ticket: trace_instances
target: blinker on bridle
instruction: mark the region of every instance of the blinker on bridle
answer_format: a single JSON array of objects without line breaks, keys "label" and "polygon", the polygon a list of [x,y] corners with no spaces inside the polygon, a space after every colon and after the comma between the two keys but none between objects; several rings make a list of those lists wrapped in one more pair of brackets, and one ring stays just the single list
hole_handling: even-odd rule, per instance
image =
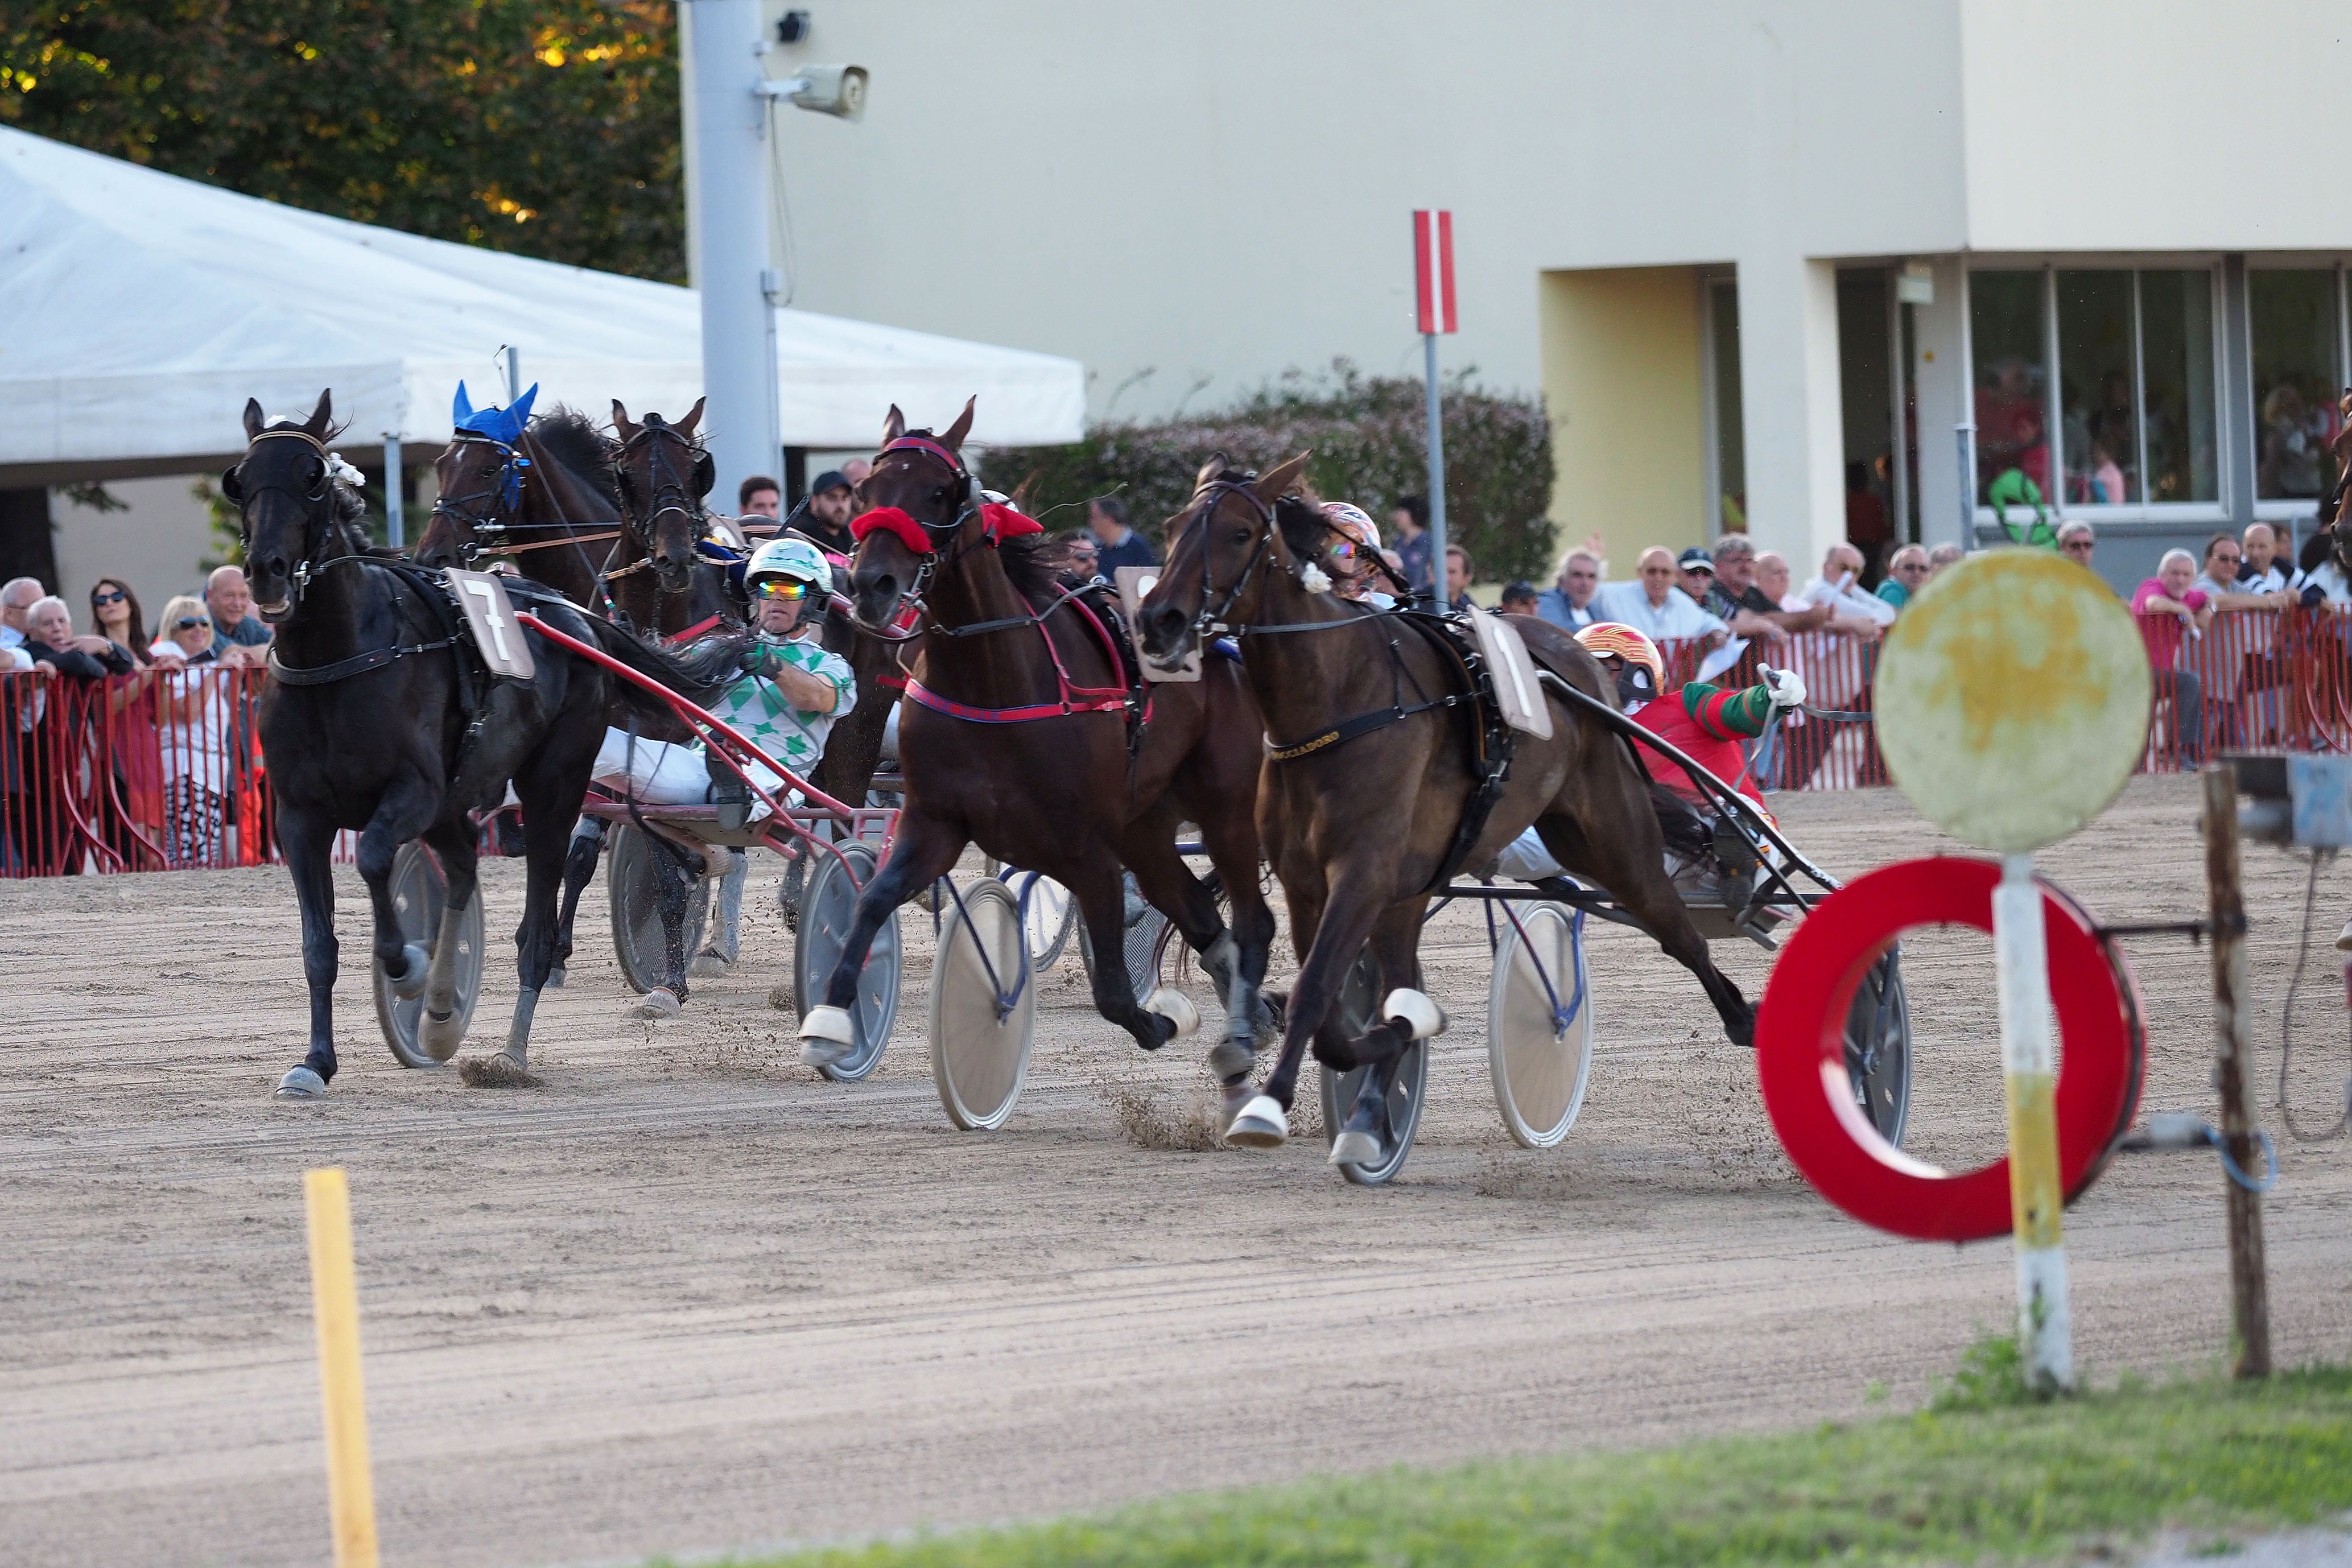
[{"label": "blinker on bridle", "polygon": [[899,597],[918,609],[918,624],[903,636],[857,621],[863,633],[887,642],[908,642],[923,635],[921,621],[932,617],[924,595],[942,564],[951,564],[962,552],[955,548],[968,523],[981,512],[981,491],[971,474],[955,453],[936,441],[919,436],[903,435],[886,444],[877,454],[877,464],[898,451],[915,451],[943,463],[961,486],[961,506],[950,521],[941,524],[916,519],[932,547],[919,556],[915,580]]},{"label": "blinker on bridle", "polygon": [[310,563],[311,534],[320,521],[316,510],[328,502],[331,489],[333,467],[323,443],[304,429],[266,429],[249,438],[247,458],[260,442],[272,439],[296,439],[307,444],[318,456],[320,470],[313,489],[301,492],[286,486],[274,484],[247,487],[242,479],[243,462],[238,465],[241,533],[253,497],[273,490],[292,497],[301,503],[305,524],[302,553],[289,575],[297,603],[300,601],[313,574]]}]

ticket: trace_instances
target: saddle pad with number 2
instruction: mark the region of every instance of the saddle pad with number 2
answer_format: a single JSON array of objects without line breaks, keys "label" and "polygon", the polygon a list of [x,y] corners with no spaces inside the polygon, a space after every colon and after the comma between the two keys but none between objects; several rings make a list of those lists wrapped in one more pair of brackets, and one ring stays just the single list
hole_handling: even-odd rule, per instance
[{"label": "saddle pad with number 2", "polygon": [[449,587],[460,605],[467,629],[484,664],[493,675],[526,681],[535,679],[535,662],[499,574],[450,568],[444,573]]},{"label": "saddle pad with number 2", "polygon": [[1496,701],[1509,727],[1549,740],[1553,731],[1548,703],[1538,681],[1535,667],[1517,631],[1506,619],[1473,606],[1468,612],[1472,631],[1487,669]]}]

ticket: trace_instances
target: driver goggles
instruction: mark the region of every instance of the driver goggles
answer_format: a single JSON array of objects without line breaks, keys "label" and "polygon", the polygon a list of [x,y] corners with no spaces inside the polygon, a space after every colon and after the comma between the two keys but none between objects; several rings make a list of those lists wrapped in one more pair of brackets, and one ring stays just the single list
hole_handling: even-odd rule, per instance
[{"label": "driver goggles", "polygon": [[753,588],[754,595],[763,600],[791,602],[801,600],[809,593],[809,585],[797,580],[777,578],[767,578],[760,581]]}]

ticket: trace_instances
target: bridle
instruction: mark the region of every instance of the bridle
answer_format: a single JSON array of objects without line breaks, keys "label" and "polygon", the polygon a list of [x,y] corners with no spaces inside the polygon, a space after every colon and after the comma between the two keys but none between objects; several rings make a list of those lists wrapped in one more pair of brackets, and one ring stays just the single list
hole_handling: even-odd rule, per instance
[{"label": "bridle", "polygon": [[249,438],[247,459],[261,442],[273,439],[297,439],[309,446],[319,458],[320,470],[316,482],[308,491],[276,483],[247,487],[242,478],[243,459],[236,467],[241,537],[250,533],[249,511],[254,497],[274,490],[297,500],[303,519],[302,550],[289,574],[295,605],[300,603],[313,576],[341,560],[357,559],[356,555],[334,556],[314,568],[312,559],[321,523],[333,523],[332,516],[325,511],[331,499],[334,466],[331,457],[320,440],[303,429],[266,429]]},{"label": "bridle", "polygon": [[509,532],[520,527],[568,526],[523,524],[512,521],[511,514],[520,500],[523,473],[532,463],[516,446],[479,433],[459,430],[452,442],[457,447],[487,447],[498,454],[499,463],[484,489],[458,495],[442,494],[435,500],[430,515],[449,518],[463,530],[457,547],[461,559],[471,569],[482,554],[503,552]]},{"label": "bridle", "polygon": [[[1194,495],[1195,521],[1201,531],[1201,607],[1190,627],[1196,640],[1217,636],[1243,637],[1327,631],[1362,624],[1360,616],[1334,620],[1274,624],[1234,622],[1233,608],[1268,558],[1277,526],[1276,508],[1261,501],[1254,488],[1257,476],[1248,473],[1232,477],[1223,474],[1202,486]],[[1210,574],[1209,528],[1215,510],[1228,496],[1239,497],[1250,506],[1260,529],[1256,545],[1219,603],[1212,603],[1216,590]],[[1290,567],[1292,577],[1305,586],[1304,574],[1312,562]],[[1318,513],[1318,522],[1327,534],[1340,531]]]},{"label": "bridle", "polygon": [[909,451],[944,463],[961,489],[961,506],[950,521],[940,524],[916,518],[931,548],[918,555],[915,579],[899,597],[917,613],[903,631],[893,629],[900,617],[893,616],[893,627],[872,627],[852,608],[851,618],[860,633],[884,642],[900,644],[916,641],[931,629],[950,637],[966,636],[1007,625],[1028,624],[1026,619],[983,623],[972,627],[951,628],[940,624],[927,604],[926,595],[942,567],[953,565],[971,547],[964,542],[967,526],[981,514],[982,494],[975,479],[958,455],[939,442],[919,436],[905,435],[889,441],[876,454],[876,466],[896,452]]},{"label": "bridle", "polygon": [[[649,464],[654,480],[647,510],[642,518],[634,517],[625,505],[621,535],[646,553],[636,562],[602,574],[605,583],[652,568],[658,519],[673,512],[687,518],[694,539],[700,540],[708,531],[708,513],[695,482],[696,471],[708,458],[699,446],[666,423],[654,423],[650,414],[647,422],[623,444],[624,459],[642,443],[650,443]],[[670,452],[673,442],[698,458],[682,478]],[[620,469],[625,501],[629,473],[625,465]],[[669,436],[671,442],[650,441],[656,435]]]}]

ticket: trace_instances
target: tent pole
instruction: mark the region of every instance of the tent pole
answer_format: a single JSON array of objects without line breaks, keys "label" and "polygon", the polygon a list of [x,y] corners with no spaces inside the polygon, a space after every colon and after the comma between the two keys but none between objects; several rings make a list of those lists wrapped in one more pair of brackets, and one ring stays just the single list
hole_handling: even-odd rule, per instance
[{"label": "tent pole", "polygon": [[404,526],[401,447],[401,438],[397,432],[384,432],[383,439],[384,493],[388,543],[394,549],[404,548]]}]

